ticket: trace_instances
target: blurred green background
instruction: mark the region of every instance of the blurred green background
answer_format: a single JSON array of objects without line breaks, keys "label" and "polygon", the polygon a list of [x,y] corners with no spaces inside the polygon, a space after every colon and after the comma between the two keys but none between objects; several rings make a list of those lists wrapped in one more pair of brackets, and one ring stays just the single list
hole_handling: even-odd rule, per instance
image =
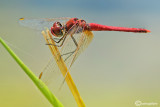
[{"label": "blurred green background", "polygon": [[[18,19],[22,17],[37,18],[73,17],[77,17],[86,20],[87,22],[91,22],[113,26],[132,27],[145,28],[151,30],[151,33],[146,34],[115,32],[94,32],[94,40],[85,52],[80,56],[72,67],[71,74],[84,101],[87,107],[135,107],[135,101],[139,100],[143,102],[155,102],[160,104],[160,84],[159,86],[160,78],[160,38],[159,34],[160,16],[160,0],[83,0],[79,1],[75,0],[8,0],[0,0],[0,36],[11,44],[12,48],[16,53],[33,72],[38,76],[44,66],[47,62],[49,58],[48,54],[50,53],[41,34],[29,29],[23,27],[18,24]],[[0,44],[0,107],[52,107],[49,103],[22,70]],[[75,107],[77,106],[68,87],[64,84],[63,88],[55,94],[66,107]],[[18,50],[14,47],[20,48]]]}]

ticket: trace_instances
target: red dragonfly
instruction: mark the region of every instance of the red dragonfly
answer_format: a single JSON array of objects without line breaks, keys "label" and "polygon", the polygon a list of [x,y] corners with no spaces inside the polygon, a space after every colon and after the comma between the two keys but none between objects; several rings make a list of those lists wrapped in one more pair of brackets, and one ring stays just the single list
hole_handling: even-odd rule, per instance
[{"label": "red dragonfly", "polygon": [[[19,21],[20,24],[34,29],[42,31],[45,27],[49,28],[50,29],[50,33],[53,35],[53,39],[56,43],[56,46],[60,48],[60,52],[67,66],[70,68],[80,53],[82,53],[85,48],[90,44],[93,38],[93,34],[92,31],[118,31],[125,32],[144,33],[149,33],[150,31],[146,29],[140,28],[134,28],[120,27],[110,26],[93,23],[86,23],[86,21],[81,19],[75,18],[55,18],[51,19],[47,18],[38,19],[20,18]],[[53,44],[49,44],[47,45],[51,45]]]}]

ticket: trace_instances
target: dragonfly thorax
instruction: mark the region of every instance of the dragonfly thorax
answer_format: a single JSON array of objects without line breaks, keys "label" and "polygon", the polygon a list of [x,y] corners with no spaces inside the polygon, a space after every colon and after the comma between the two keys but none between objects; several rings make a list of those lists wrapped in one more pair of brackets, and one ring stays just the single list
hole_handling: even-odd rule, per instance
[{"label": "dragonfly thorax", "polygon": [[55,22],[51,28],[51,31],[52,35],[57,36],[55,37],[59,37],[63,36],[63,27],[60,22]]}]

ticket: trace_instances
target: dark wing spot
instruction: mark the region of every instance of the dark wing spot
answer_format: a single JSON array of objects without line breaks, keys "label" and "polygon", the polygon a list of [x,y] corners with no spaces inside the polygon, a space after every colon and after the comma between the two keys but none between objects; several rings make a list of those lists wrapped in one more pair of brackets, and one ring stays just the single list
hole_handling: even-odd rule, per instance
[{"label": "dark wing spot", "polygon": [[20,18],[19,20],[24,20],[24,18]]}]

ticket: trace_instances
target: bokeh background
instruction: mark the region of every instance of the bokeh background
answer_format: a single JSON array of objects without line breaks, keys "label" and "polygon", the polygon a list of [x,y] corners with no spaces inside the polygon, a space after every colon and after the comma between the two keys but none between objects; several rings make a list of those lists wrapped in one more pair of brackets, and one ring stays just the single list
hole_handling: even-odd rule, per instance
[{"label": "bokeh background", "polygon": [[[24,62],[38,76],[42,69],[42,68],[47,62],[49,58],[49,51],[42,36],[33,30],[22,27],[18,23],[18,19],[22,17],[37,18],[73,17],[77,17],[85,20],[88,22],[92,22],[114,26],[132,27],[145,28],[151,30],[151,33],[146,34],[115,32],[94,32],[94,40],[85,52],[80,56],[72,67],[71,74],[84,101],[87,107],[135,107],[135,101],[139,100],[143,102],[155,102],[160,104],[160,84],[159,86],[160,78],[160,37],[159,33],[160,17],[160,0],[78,0],[80,1],[74,0],[0,0],[0,36],[9,43],[11,47]],[[48,102],[27,76],[1,45],[0,46],[0,107],[51,107],[50,103]],[[57,92],[57,96],[64,105],[66,107],[75,107],[77,106],[68,87],[64,83],[63,89]]]}]

